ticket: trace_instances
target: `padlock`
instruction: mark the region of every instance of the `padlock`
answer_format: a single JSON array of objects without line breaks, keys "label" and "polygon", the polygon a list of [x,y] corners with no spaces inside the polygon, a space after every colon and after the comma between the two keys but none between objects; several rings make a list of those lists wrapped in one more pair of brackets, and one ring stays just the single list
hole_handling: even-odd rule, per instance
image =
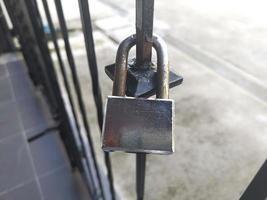
[{"label": "padlock", "polygon": [[153,46],[157,53],[157,78],[156,99],[149,99],[129,97],[125,96],[126,87],[127,69],[128,55],[129,51],[136,43],[136,38],[134,34],[124,40],[119,46],[116,57],[116,65],[112,96],[108,96],[105,108],[105,116],[103,125],[102,142],[102,149],[105,151],[122,151],[134,153],[141,153],[169,154],[174,152],[173,126],[174,116],[174,100],[168,99],[169,95],[169,67],[167,49],[165,42],[159,37],[153,37]]}]

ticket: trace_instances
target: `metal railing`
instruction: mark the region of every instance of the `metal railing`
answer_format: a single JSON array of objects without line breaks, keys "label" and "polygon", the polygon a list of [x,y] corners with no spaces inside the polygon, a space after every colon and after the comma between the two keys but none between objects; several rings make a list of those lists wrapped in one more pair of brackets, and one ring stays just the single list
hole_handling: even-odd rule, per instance
[{"label": "metal railing", "polygon": [[[70,42],[68,29],[63,9],[61,0],[54,0],[59,26],[59,34],[55,27],[47,0],[41,0],[42,5],[49,28],[49,38],[51,38],[55,50],[59,68],[60,75],[63,79],[63,88],[59,82],[58,74],[48,46],[48,36],[44,31],[44,24],[40,12],[37,0],[3,0],[4,4],[0,4],[0,53],[12,51],[16,50],[12,37],[16,37],[20,45],[19,49],[22,53],[27,64],[29,74],[35,85],[41,89],[47,98],[52,113],[57,125],[50,129],[59,129],[62,140],[66,148],[72,168],[77,170],[81,173],[88,190],[89,194],[92,199],[116,199],[116,195],[114,187],[111,161],[109,153],[103,151],[107,177],[102,172],[104,170],[99,167],[97,159],[90,129],[90,124],[86,114],[84,99],[77,70],[77,67]],[[136,65],[139,70],[144,69],[149,66],[151,61],[153,33],[154,0],[145,0],[147,1],[136,0]],[[79,4],[79,10],[85,44],[86,56],[88,63],[88,67],[90,72],[92,91],[97,112],[98,126],[102,132],[103,120],[103,104],[98,72],[91,19],[88,0],[77,0]],[[267,178],[266,172],[267,166],[266,161],[240,199],[246,199],[257,198],[262,199],[266,197],[266,189],[264,188]],[[147,155],[144,153],[136,153],[136,192],[138,200],[144,199],[146,164],[146,159]],[[59,35],[61,35],[65,46],[64,50],[67,56],[68,66],[64,63],[61,50],[58,43]],[[12,24],[13,31],[9,29],[3,11],[2,5],[4,5]],[[181,83],[181,78],[178,78],[169,85],[172,87]],[[69,69],[71,72],[71,78],[66,74]],[[46,133],[43,132],[35,137],[40,137]],[[77,109],[74,102],[78,102],[78,109]],[[108,182],[109,191],[105,189]],[[62,94],[66,91],[67,98]],[[72,91],[72,85],[74,88],[74,94]]]},{"label": "metal railing", "polygon": [[[44,27],[43,20],[40,14],[39,7],[36,0],[31,0],[27,1],[21,0],[3,0],[13,25],[14,31],[19,41],[21,50],[28,66],[28,70],[35,84],[43,89],[44,94],[46,95],[55,120],[59,122],[59,126],[61,137],[64,142],[73,168],[78,169],[83,176],[90,195],[92,199],[115,199],[115,195],[111,165],[109,153],[104,153],[105,163],[107,170],[107,178],[103,178],[103,173],[101,174],[97,160],[94,146],[90,130],[90,125],[87,116],[83,96],[77,71],[77,68],[70,43],[68,29],[63,10],[61,0],[54,0],[61,34],[64,42],[65,48],[64,47],[71,73],[71,81],[67,75],[67,67],[62,58],[62,53],[59,47],[58,40],[58,34],[55,27],[47,0],[41,1],[50,32],[50,37],[53,43],[57,58],[61,75],[63,78],[64,88],[60,88],[55,66],[52,60],[48,45],[48,38],[44,31]],[[99,84],[97,66],[89,7],[88,0],[78,0],[87,57],[92,83],[91,83],[97,112],[98,124],[101,131],[103,120],[103,106],[100,86]],[[109,183],[109,193],[104,191],[103,180]],[[67,92],[67,99],[63,98],[63,91]],[[72,84],[74,87],[74,95],[71,91]],[[79,110],[74,105],[77,100]],[[85,129],[86,137],[82,136]],[[69,102],[69,111],[66,106]],[[77,116],[81,116],[81,119]]]}]

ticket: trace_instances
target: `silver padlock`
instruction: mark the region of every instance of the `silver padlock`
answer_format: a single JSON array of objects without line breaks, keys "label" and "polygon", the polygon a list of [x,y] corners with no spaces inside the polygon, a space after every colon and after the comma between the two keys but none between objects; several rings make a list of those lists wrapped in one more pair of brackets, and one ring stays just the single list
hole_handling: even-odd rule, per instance
[{"label": "silver padlock", "polygon": [[153,46],[157,53],[157,78],[156,99],[149,99],[129,97],[125,96],[126,87],[127,69],[128,55],[129,51],[136,43],[136,38],[134,34],[124,40],[119,46],[117,53],[116,60],[115,78],[113,85],[113,96],[109,96],[106,103],[102,137],[102,149],[105,151],[122,151],[136,153],[142,152],[143,153],[169,154],[174,152],[173,125],[174,117],[174,100],[169,99],[169,68],[167,47],[164,41],[159,37],[153,37]]}]

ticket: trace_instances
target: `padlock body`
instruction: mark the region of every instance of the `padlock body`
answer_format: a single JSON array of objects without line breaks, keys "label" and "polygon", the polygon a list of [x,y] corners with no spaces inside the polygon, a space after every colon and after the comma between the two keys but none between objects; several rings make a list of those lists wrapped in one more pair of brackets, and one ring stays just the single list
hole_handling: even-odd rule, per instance
[{"label": "padlock body", "polygon": [[121,151],[137,153],[139,152],[161,154],[169,154],[174,152],[173,126],[174,116],[174,101],[170,99],[148,99],[127,97],[109,96],[107,99],[105,110],[105,117],[103,126],[102,141],[102,147],[104,151]]}]

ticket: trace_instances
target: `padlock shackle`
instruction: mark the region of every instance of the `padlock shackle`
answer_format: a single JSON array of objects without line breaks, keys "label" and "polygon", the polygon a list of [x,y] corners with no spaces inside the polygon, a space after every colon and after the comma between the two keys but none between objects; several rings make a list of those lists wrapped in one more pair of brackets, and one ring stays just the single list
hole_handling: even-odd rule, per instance
[{"label": "padlock shackle", "polygon": [[115,96],[125,96],[126,89],[127,71],[128,59],[128,55],[130,50],[136,43],[136,37],[135,35],[131,35],[121,42],[117,51],[116,59],[115,74],[113,86],[113,90],[112,95]]},{"label": "padlock shackle", "polygon": [[[169,99],[169,68],[168,55],[167,46],[162,38],[158,36],[153,36],[153,46],[157,53],[157,59],[156,88],[156,98],[165,99]],[[116,58],[115,74],[113,86],[113,91],[112,96],[125,96],[126,90],[127,71],[128,61],[128,55],[130,50],[136,43],[136,35],[131,35],[120,43],[117,53]]]},{"label": "padlock shackle", "polygon": [[153,46],[156,51],[157,55],[157,66],[156,93],[156,98],[163,99],[168,99],[169,97],[169,63],[167,46],[163,39],[161,37],[157,36],[153,36]]}]

